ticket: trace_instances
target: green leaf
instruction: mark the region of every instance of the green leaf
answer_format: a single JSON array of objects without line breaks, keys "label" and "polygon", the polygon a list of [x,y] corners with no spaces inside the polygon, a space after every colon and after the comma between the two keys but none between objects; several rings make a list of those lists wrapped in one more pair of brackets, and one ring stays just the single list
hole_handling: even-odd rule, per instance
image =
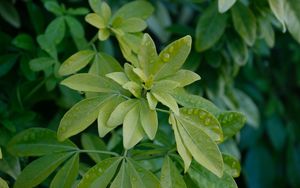
[{"label": "green leaf", "polygon": [[286,31],[285,20],[285,1],[279,0],[268,0],[270,7],[275,16],[282,25],[283,31],[284,32]]},{"label": "green leaf", "polygon": [[163,165],[161,171],[161,186],[165,188],[185,188],[187,187],[183,179],[183,178],[178,170],[175,165],[170,158],[171,157],[166,156],[164,160]]},{"label": "green leaf", "polygon": [[79,73],[74,75],[67,78],[60,83],[72,89],[80,91],[91,92],[114,93],[113,92],[119,93],[119,90],[121,87],[105,77],[87,73]]},{"label": "green leaf", "polygon": [[101,12],[101,8],[102,0],[89,0],[89,4],[93,11],[97,13],[100,13]]},{"label": "green leaf", "polygon": [[61,66],[58,71],[60,75],[64,76],[67,75],[72,74],[78,71],[86,66],[93,58],[95,54],[95,52],[91,50],[83,50],[74,54],[66,60],[65,60]]},{"label": "green leaf", "polygon": [[7,182],[0,177],[0,187],[3,188],[9,188]]},{"label": "green leaf", "polygon": [[154,175],[149,171],[140,166],[138,163],[129,158],[127,158],[128,164],[127,162],[127,167],[129,174],[132,188],[148,188],[153,187],[157,188],[161,188],[161,187],[159,180],[155,177],[157,176]]},{"label": "green leaf", "polygon": [[3,148],[2,153],[3,151],[3,157],[0,161],[0,171],[1,171],[7,174],[13,178],[16,179],[20,173],[21,172],[20,161],[19,163],[19,158],[14,156],[9,153]]},{"label": "green leaf", "polygon": [[259,18],[258,21],[259,26],[262,37],[263,37],[270,48],[274,47],[275,41],[275,33],[270,21],[266,18]]},{"label": "green leaf", "polygon": [[138,52],[138,57],[139,67],[143,70],[146,75],[146,76],[150,76],[151,72],[151,68],[153,65],[156,60],[157,62],[158,56],[156,51],[156,47],[154,42],[148,33],[145,33],[143,37],[140,49]]},{"label": "green leaf", "polygon": [[300,26],[300,5],[298,1],[296,0],[287,0],[285,1],[285,5],[284,14],[285,22],[289,31],[294,38],[299,44],[300,42],[300,32],[299,34]]},{"label": "green leaf", "polygon": [[40,35],[37,37],[37,41],[40,47],[49,54],[52,58],[57,59],[57,51],[53,41],[50,41],[46,35]]},{"label": "green leaf", "polygon": [[174,113],[178,115],[179,113],[179,109],[176,101],[172,96],[171,94],[163,92],[155,93],[157,92],[151,92],[152,95],[160,102],[164,105],[170,108]]},{"label": "green leaf", "polygon": [[127,3],[123,6],[114,14],[113,19],[114,20],[119,17],[120,17],[124,19],[133,18],[133,17],[138,18],[145,20],[146,19],[153,13],[154,9],[152,5],[148,2],[143,0],[138,0],[140,1],[135,1]]},{"label": "green leaf", "polygon": [[2,159],[3,158],[1,146],[0,148],[0,159]]},{"label": "green leaf", "polygon": [[210,7],[205,10],[202,15],[198,21],[196,28],[196,42],[195,47],[196,45],[196,50],[200,52],[208,49],[215,45],[217,42],[222,36],[225,30],[227,21],[227,15],[221,14],[218,12],[216,3],[213,3]]},{"label": "green leaf", "polygon": [[54,59],[47,57],[41,57],[39,58],[38,58],[30,60],[29,65],[31,70],[34,71],[40,71],[45,70],[51,67],[52,65],[57,63]]},{"label": "green leaf", "polygon": [[35,49],[35,45],[33,40],[31,36],[27,34],[20,34],[18,35],[13,39],[12,44],[19,48],[24,50],[33,51]]},{"label": "green leaf", "polygon": [[230,188],[237,188],[237,186],[234,180],[231,176],[226,173],[221,177],[219,177],[215,175],[200,165],[194,162],[188,172],[188,174],[195,184],[200,188],[214,187],[215,188],[225,188],[223,187]]},{"label": "green leaf", "polygon": [[64,11],[62,7],[60,7],[58,3],[54,1],[46,1],[44,5],[46,9],[57,16],[59,16],[63,15]]},{"label": "green leaf", "polygon": [[247,45],[252,46],[254,43],[256,39],[256,28],[257,28],[256,24],[256,20],[254,15],[250,9],[241,3],[237,1],[231,10],[233,22],[234,27],[237,32],[247,44]]},{"label": "green leaf", "polygon": [[115,127],[123,123],[125,117],[128,112],[135,106],[138,101],[139,100],[134,99],[130,99],[121,103],[114,109],[109,118],[107,122],[107,126],[110,127]]},{"label": "green leaf", "polygon": [[88,44],[85,38],[84,30],[82,25],[78,20],[71,16],[65,16],[64,18],[66,22],[72,37],[77,47],[77,49],[81,50],[85,48],[87,45]]},{"label": "green leaf", "polygon": [[218,9],[220,13],[224,13],[232,7],[236,1],[237,0],[218,0]]},{"label": "green leaf", "polygon": [[248,60],[249,56],[248,49],[246,43],[238,36],[233,36],[229,38],[227,42],[227,46],[230,53],[233,58],[234,62],[238,65],[242,65],[241,66],[246,64]]},{"label": "green leaf", "polygon": [[151,110],[155,110],[158,102],[156,98],[150,93],[152,92],[147,92],[146,96],[149,107]]},{"label": "green leaf", "polygon": [[237,112],[221,112],[223,113],[219,114],[218,119],[221,124],[224,136],[224,140],[226,140],[231,137],[235,135],[244,125],[246,121],[246,117],[241,113]]},{"label": "green leaf", "polygon": [[129,80],[124,72],[111,72],[113,73],[106,74],[106,78],[107,77],[113,80],[119,84],[119,85],[123,85],[128,82],[129,82]]},{"label": "green leaf", "polygon": [[222,129],[218,120],[210,113],[202,109],[192,108],[181,108],[180,111],[180,119],[187,122],[196,127],[201,129],[204,132],[214,141],[219,143],[223,141],[223,134]]},{"label": "green leaf", "polygon": [[110,183],[116,172],[120,162],[121,162],[122,158],[118,157],[113,157],[115,158],[109,158],[104,160],[93,167],[85,174],[84,174],[83,178],[78,185],[78,188],[88,188],[86,187],[93,188],[106,188],[109,183]]},{"label": "green leaf", "polygon": [[142,19],[138,18],[129,18],[122,21],[122,22],[117,28],[122,30],[122,31],[131,33],[140,32],[144,30],[147,26],[146,22]]},{"label": "green leaf", "polygon": [[110,21],[111,15],[111,9],[109,5],[105,2],[102,2],[101,5],[101,12],[100,12],[102,17],[104,18],[105,23],[108,23]]},{"label": "green leaf", "polygon": [[20,22],[20,18],[19,14],[14,6],[11,2],[7,1],[1,1],[0,4],[0,14],[2,18],[16,28],[19,28],[21,24]]},{"label": "green leaf", "polygon": [[132,93],[136,98],[140,98],[141,96],[142,88],[143,90],[142,86],[133,81],[128,81],[130,82],[125,83],[122,87],[127,90],[131,92],[129,93]]},{"label": "green leaf", "polygon": [[50,41],[54,42],[54,44],[59,44],[62,40],[64,38],[65,32],[65,22],[63,17],[59,17],[50,22],[50,23],[46,29],[45,33],[45,37]]},{"label": "green leaf", "polygon": [[170,92],[174,90],[175,88],[179,87],[180,84],[178,82],[170,80],[164,79],[157,82],[154,82],[152,89],[151,87],[151,92],[157,93],[164,92]]},{"label": "green leaf", "polygon": [[24,168],[22,172],[18,177],[14,185],[15,188],[29,188],[34,187],[38,185],[46,179],[53,171],[69,157],[70,157],[71,153],[57,153],[53,154],[47,155],[36,160],[32,162]]},{"label": "green leaf", "polygon": [[222,155],[224,162],[224,171],[227,175],[228,174],[233,177],[238,177],[240,176],[241,168],[239,161],[234,157],[230,155],[224,154],[222,154]]},{"label": "green leaf", "polygon": [[106,24],[103,18],[97,14],[95,13],[91,13],[89,14],[85,17],[85,21],[87,22],[93,26],[99,29],[103,29],[106,28]]},{"label": "green leaf", "polygon": [[16,54],[8,54],[0,56],[0,77],[5,75],[12,69],[14,65],[17,61],[18,55]]},{"label": "green leaf", "polygon": [[123,144],[124,148],[128,150],[129,149],[136,145],[139,141],[141,141],[145,133],[144,134],[143,128],[141,124],[140,115],[140,103],[136,103],[129,111],[125,116],[124,118],[123,127]]},{"label": "green leaf", "polygon": [[65,163],[63,167],[59,170],[52,181],[50,185],[50,188],[58,188],[56,187],[64,188],[68,188],[72,187],[78,175],[79,169],[79,154],[77,153]]},{"label": "green leaf", "polygon": [[111,185],[110,188],[131,188],[130,178],[129,177],[126,166],[125,162],[123,160],[123,162],[120,168],[119,172],[114,180]]},{"label": "green leaf", "polygon": [[124,66],[124,71],[126,75],[129,79],[129,80],[134,81],[134,82],[139,83],[141,82],[139,77],[135,74],[133,70],[134,68],[133,66],[127,63],[125,63]]},{"label": "green leaf", "polygon": [[152,140],[153,140],[156,134],[158,127],[158,120],[156,111],[150,109],[146,100],[141,99],[142,101],[140,107],[140,120],[143,128],[148,137]]},{"label": "green leaf", "polygon": [[181,69],[174,74],[170,76],[165,78],[167,80],[171,80],[176,82],[180,84],[179,85],[178,87],[183,87],[192,83],[196,81],[201,79],[201,77],[197,74],[192,71],[188,70]]},{"label": "green leaf", "polygon": [[[97,136],[91,134],[87,134],[85,133],[81,135],[81,142],[83,149],[88,150],[107,150],[106,147],[105,143]],[[97,153],[86,153],[97,163],[101,162],[102,160],[108,157],[108,155]]]},{"label": "green leaf", "polygon": [[65,151],[76,150],[78,149],[75,144],[74,145],[71,141],[67,140],[63,142],[59,142],[56,137],[56,133],[53,131],[48,129],[42,128],[29,128],[19,133],[11,139],[7,146],[8,150],[13,154],[17,156],[38,156],[45,155],[57,152],[61,152]]},{"label": "green leaf", "polygon": [[98,34],[98,38],[100,41],[104,41],[108,39],[110,35],[110,31],[108,29],[104,28],[104,29],[99,30]]},{"label": "green leaf", "polygon": [[157,61],[153,67],[151,72],[155,74],[155,80],[159,80],[167,76],[169,76],[177,72],[181,67],[184,63],[189,54],[191,49],[191,45],[192,41],[191,36],[187,35],[187,36],[181,38],[173,42],[166,47],[159,55],[160,61]]},{"label": "green leaf", "polygon": [[96,75],[104,76],[109,73],[118,72],[124,71],[123,70],[123,69],[117,60],[113,57],[107,54],[103,53],[97,53],[95,57],[91,68],[90,69],[89,73],[98,74]]},{"label": "green leaf", "polygon": [[193,95],[188,93],[183,90],[176,90],[176,91],[172,93],[172,95],[178,103],[179,104],[185,107],[190,108],[200,108],[205,110],[215,115],[219,114],[222,111],[217,107],[210,101],[202,97],[197,95]]},{"label": "green leaf", "polygon": [[80,8],[74,8],[76,9],[72,8],[67,9],[66,13],[70,15],[85,15],[89,13],[89,10],[87,8],[83,7],[78,7]]},{"label": "green leaf", "polygon": [[195,160],[210,171],[219,177],[222,177],[223,173],[223,161],[222,156],[220,152],[216,143],[203,131],[200,128],[193,125],[189,122],[187,121],[183,121],[180,117],[177,121],[179,133],[181,136],[184,143],[184,144],[189,151],[192,155]]},{"label": "green leaf", "polygon": [[183,139],[179,132],[178,128],[178,124],[177,121],[173,115],[171,114],[169,118],[169,122],[172,126],[174,132],[176,144],[177,150],[182,159],[183,159],[184,163],[184,172],[187,172],[192,161],[192,156],[191,154],[186,147],[183,142]]},{"label": "green leaf", "polygon": [[110,99],[110,95],[102,95],[92,98],[88,98],[81,101],[76,104],[67,112],[66,113],[61,120],[57,133],[58,137],[59,140],[62,141],[66,139],[71,136],[75,135],[81,132],[93,123],[97,118],[99,111],[103,104],[109,97]]},{"label": "green leaf", "polygon": [[125,101],[126,100],[122,97],[113,97],[104,104],[101,108],[99,112],[98,119],[98,132],[100,137],[103,137],[108,133],[116,127],[114,127],[108,126],[107,123],[112,113],[119,104]]}]

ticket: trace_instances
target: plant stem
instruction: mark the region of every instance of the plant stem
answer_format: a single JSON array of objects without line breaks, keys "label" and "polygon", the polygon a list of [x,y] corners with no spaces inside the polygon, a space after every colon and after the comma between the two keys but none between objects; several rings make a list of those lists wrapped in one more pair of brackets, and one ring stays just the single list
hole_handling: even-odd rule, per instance
[{"label": "plant stem", "polygon": [[96,153],[107,154],[115,156],[120,156],[118,153],[114,152],[99,150],[79,150],[76,152],[82,153],[86,152],[87,153]]},{"label": "plant stem", "polygon": [[31,90],[23,99],[23,101],[25,101],[30,97],[44,85],[47,80],[48,79],[45,79],[42,81]]},{"label": "plant stem", "polygon": [[156,110],[164,113],[170,114],[170,112],[166,110],[158,108],[156,108]]},{"label": "plant stem", "polygon": [[93,44],[98,38],[98,33],[89,41],[88,46],[94,45]]}]

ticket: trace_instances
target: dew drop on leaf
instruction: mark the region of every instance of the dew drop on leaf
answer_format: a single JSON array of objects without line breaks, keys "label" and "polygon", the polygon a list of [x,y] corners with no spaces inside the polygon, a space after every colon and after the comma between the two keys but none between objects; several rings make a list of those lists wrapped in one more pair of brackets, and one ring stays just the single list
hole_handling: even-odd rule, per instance
[{"label": "dew drop on leaf", "polygon": [[165,62],[169,61],[170,57],[170,54],[168,53],[164,53],[162,57],[163,61]]}]

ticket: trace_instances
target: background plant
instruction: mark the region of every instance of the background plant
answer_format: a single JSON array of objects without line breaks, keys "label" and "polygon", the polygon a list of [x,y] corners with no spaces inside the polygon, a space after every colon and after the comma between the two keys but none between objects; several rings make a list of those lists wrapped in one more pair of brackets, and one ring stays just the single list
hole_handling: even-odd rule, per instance
[{"label": "background plant", "polygon": [[[147,19],[147,32],[153,37],[157,47],[157,51],[161,51],[169,42],[190,34],[194,40],[191,52],[182,68],[197,72],[202,77],[201,81],[189,86],[187,90],[193,94],[207,97],[215,103],[219,108],[242,111],[247,117],[247,124],[239,136],[228,140],[221,145],[221,151],[229,153],[239,159],[240,155],[237,148],[241,149],[243,172],[238,181],[239,186],[247,185],[249,187],[290,186],[299,187],[299,169],[297,165],[299,160],[298,117],[295,112],[299,109],[299,100],[297,96],[299,71],[297,51],[299,45],[286,34],[281,34],[285,29],[292,34],[293,38],[299,41],[298,29],[299,19],[297,2],[290,0],[283,3],[275,1],[232,1],[225,3],[221,1],[201,1],[182,1],[153,1],[154,11],[151,17]],[[1,53],[1,133],[1,142],[3,158],[0,165],[2,172],[1,176],[12,185],[22,168],[37,158],[28,157],[29,153],[24,157],[15,157],[17,150],[7,152],[8,141],[16,134],[31,127],[46,127],[56,131],[60,120],[66,110],[84,97],[80,94],[58,84],[63,79],[58,70],[61,63],[79,50],[87,49],[91,50],[96,49],[98,53],[91,55],[111,64],[115,63],[102,53],[107,53],[124,63],[123,55],[130,63],[138,51],[125,52],[117,47],[122,43],[120,39],[112,37],[102,42],[96,42],[92,39],[97,30],[86,24],[83,19],[89,8],[86,2],[76,1],[65,1],[58,4],[53,1],[27,2],[17,1],[14,5],[9,1],[2,1],[1,6]],[[122,133],[119,128],[102,140],[97,139],[95,125],[85,130],[95,135],[91,136],[84,135],[71,137],[77,146],[95,150],[107,150],[121,153],[123,149],[122,142]],[[173,156],[164,160],[149,159],[148,162],[139,162],[143,167],[158,174],[163,166],[161,173],[166,174],[175,161],[176,168],[182,169],[180,159]],[[188,187],[201,187],[205,181],[196,181],[198,178],[208,180],[212,177],[202,167],[192,163],[192,167],[184,179]],[[173,134],[169,129],[158,130],[155,140],[164,144],[164,148],[153,150],[150,158],[174,149],[174,138],[166,142],[163,136]],[[81,153],[79,171],[82,175],[86,166],[95,164],[85,154]],[[72,156],[64,166],[77,161],[78,147],[68,146],[70,150],[64,153]],[[126,1],[108,1],[113,13],[123,5]],[[134,148],[144,153],[152,147],[143,142]],[[167,126],[167,116],[159,112],[157,118],[166,120],[158,125],[159,129]],[[99,162],[109,156],[89,153],[93,160]],[[45,131],[50,135],[46,141],[57,143],[54,132]],[[39,186],[48,187],[54,176],[52,175]],[[129,154],[136,159],[145,157],[133,153]],[[89,65],[81,71],[87,73]],[[48,151],[63,151],[53,148]],[[49,154],[41,152],[37,156]],[[207,178],[199,178],[200,173]],[[86,95],[94,96],[93,92]],[[207,23],[211,27],[204,27]],[[86,38],[92,40],[87,42]],[[73,27],[68,26],[72,23]]]}]

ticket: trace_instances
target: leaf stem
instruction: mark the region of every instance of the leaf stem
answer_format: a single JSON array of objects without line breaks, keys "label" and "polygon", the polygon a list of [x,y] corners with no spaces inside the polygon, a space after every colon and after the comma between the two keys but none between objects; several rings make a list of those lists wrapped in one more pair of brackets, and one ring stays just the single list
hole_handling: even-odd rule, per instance
[{"label": "leaf stem", "polygon": [[98,33],[89,41],[88,46],[95,45],[93,44],[98,38]]},{"label": "leaf stem", "polygon": [[164,110],[165,109],[156,108],[156,110],[164,113],[170,114],[170,111]]},{"label": "leaf stem", "polygon": [[47,80],[48,79],[45,79],[42,81],[31,90],[23,99],[23,101],[25,101],[29,98],[37,91],[44,85]]},{"label": "leaf stem", "polygon": [[118,153],[114,152],[99,150],[79,150],[76,152],[81,153],[96,153],[107,154],[115,156],[120,156]]}]

